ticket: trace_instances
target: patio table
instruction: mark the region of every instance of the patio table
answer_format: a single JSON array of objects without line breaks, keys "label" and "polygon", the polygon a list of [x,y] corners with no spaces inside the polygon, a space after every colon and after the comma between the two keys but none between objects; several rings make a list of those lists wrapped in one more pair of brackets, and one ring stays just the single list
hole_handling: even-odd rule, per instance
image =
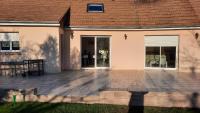
[{"label": "patio table", "polygon": [[24,71],[29,73],[27,74],[30,75],[31,75],[35,73],[38,75],[43,75],[44,73],[44,60],[42,59],[36,59],[34,60],[25,60],[23,61],[24,65]]},{"label": "patio table", "polygon": [[20,74],[24,73],[23,72],[23,61],[12,61],[10,62],[0,62],[0,73],[1,75],[5,75],[10,74],[12,76]]},{"label": "patio table", "polygon": [[44,61],[41,59],[38,59],[34,60],[28,60],[18,61],[4,62],[0,62],[0,75],[9,75],[14,76],[19,75],[19,74],[24,76],[25,75],[34,75],[32,74],[43,75],[44,73]]}]

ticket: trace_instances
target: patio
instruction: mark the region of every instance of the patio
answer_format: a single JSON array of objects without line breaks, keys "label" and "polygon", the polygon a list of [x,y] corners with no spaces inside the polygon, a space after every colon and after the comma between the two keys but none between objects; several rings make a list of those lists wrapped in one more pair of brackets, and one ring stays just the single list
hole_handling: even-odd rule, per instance
[{"label": "patio", "polygon": [[168,71],[160,70],[162,71],[154,70],[148,70],[144,71],[134,70],[114,70],[110,71],[106,70],[84,70],[80,71],[68,71],[57,74],[50,74],[42,76],[29,76],[24,78],[20,76],[16,77],[10,77],[0,76],[0,89],[21,89],[38,88],[38,94],[45,95],[55,95],[70,96],[68,95],[77,96],[83,96],[98,95],[99,91],[106,90],[133,91],[142,92],[146,91],[151,92],[176,92],[174,91],[183,92],[200,92],[200,74],[183,73],[179,73],[172,71]]}]

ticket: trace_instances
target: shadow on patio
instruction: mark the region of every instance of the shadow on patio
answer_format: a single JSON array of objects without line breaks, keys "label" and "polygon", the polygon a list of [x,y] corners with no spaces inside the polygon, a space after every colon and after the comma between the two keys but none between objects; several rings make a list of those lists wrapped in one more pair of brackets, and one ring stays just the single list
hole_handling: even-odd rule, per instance
[{"label": "shadow on patio", "polygon": [[129,104],[129,108],[128,113],[144,113],[144,95],[148,93],[149,92],[131,92],[131,96]]},{"label": "shadow on patio", "polygon": [[[96,96],[102,91],[108,90],[121,91],[126,91],[131,92],[131,98],[129,104],[129,108],[130,106],[129,112],[143,112],[143,108],[145,96],[152,92],[158,93],[163,92],[169,94],[175,92],[187,92],[194,93],[191,95],[185,95],[190,101],[191,106],[195,107],[198,103],[196,98],[199,98],[200,84],[200,79],[199,75],[194,78],[187,73],[179,73],[168,71],[136,71],[132,70],[128,71],[119,71],[91,70],[84,70],[80,71],[68,71],[58,74],[52,74],[41,76],[32,77],[28,77],[24,78],[20,77],[9,78],[0,76],[0,89],[21,89],[38,88],[38,95],[51,95],[50,103],[58,98],[56,97],[63,96],[60,100],[64,100],[66,96],[77,97]],[[178,101],[173,99],[175,98],[169,96],[168,98],[171,102]],[[140,105],[142,107],[136,107]]]}]

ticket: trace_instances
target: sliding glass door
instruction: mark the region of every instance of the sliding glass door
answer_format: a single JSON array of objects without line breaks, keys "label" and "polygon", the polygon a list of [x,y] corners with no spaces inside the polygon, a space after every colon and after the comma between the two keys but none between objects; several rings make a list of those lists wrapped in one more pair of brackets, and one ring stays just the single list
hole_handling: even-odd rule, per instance
[{"label": "sliding glass door", "polygon": [[97,67],[109,67],[110,58],[109,57],[110,49],[109,45],[110,41],[109,43],[109,38],[103,37],[97,37],[96,42],[96,55],[97,55],[96,59]]},{"label": "sliding glass door", "polygon": [[82,53],[81,58],[82,62],[82,68],[100,68],[109,67],[110,65],[110,39],[109,37],[95,36],[89,36],[87,37],[82,37],[81,42],[82,46],[81,47]]},{"label": "sliding glass door", "polygon": [[83,39],[82,37],[81,45],[82,51],[81,56],[82,66],[83,68],[88,67],[88,68],[91,67],[89,68],[95,67],[95,56],[94,58],[95,54],[95,38],[93,37],[84,37]]},{"label": "sliding glass door", "polygon": [[160,68],[176,68],[176,47],[174,46],[165,47],[159,46],[161,47],[146,47],[146,54],[145,65],[146,67],[150,67],[155,68],[155,67]]}]

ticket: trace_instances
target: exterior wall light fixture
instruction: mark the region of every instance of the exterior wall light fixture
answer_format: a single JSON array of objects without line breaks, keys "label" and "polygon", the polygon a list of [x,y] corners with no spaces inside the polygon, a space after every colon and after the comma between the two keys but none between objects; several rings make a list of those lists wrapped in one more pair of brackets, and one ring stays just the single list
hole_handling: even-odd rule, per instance
[{"label": "exterior wall light fixture", "polygon": [[71,34],[71,39],[74,39],[74,32],[71,32],[70,36]]},{"label": "exterior wall light fixture", "polygon": [[124,35],[125,40],[127,40],[128,36],[129,35],[125,34]]},{"label": "exterior wall light fixture", "polygon": [[197,41],[199,37],[199,33],[195,33],[195,38]]}]

